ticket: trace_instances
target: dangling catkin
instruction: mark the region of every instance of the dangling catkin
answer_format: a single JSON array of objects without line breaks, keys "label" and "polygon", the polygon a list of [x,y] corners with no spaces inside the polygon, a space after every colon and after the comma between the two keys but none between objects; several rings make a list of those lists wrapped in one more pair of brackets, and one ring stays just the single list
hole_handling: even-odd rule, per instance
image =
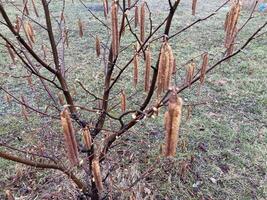
[{"label": "dangling catkin", "polygon": [[81,37],[83,37],[83,33],[84,35],[83,30],[83,23],[79,17],[78,21],[79,35]]},{"label": "dangling catkin", "polygon": [[141,6],[140,23],[140,39],[142,43],[145,41],[145,17],[146,13],[145,12],[145,8],[146,4],[144,2]]},{"label": "dangling catkin", "polygon": [[192,0],[192,15],[195,16],[196,12],[197,0]]},{"label": "dangling catkin", "polygon": [[166,45],[166,50],[168,53],[168,57],[166,59],[170,60],[166,63],[168,63],[168,66],[166,72],[166,76],[165,85],[164,89],[166,90],[169,89],[171,80],[171,77],[173,73],[174,60],[174,56],[171,46],[169,44],[168,42]]},{"label": "dangling catkin", "polygon": [[203,56],[203,59],[201,69],[200,80],[200,82],[203,86],[205,79],[205,77],[208,65],[209,58],[208,57],[208,53],[204,53],[206,54],[203,54],[202,58]]},{"label": "dangling catkin", "polygon": [[108,15],[108,10],[109,12],[108,7],[108,0],[103,0],[103,1],[104,15],[106,19]]},{"label": "dangling catkin", "polygon": [[133,63],[134,69],[133,74],[134,72],[133,77],[134,88],[135,86],[136,88],[138,81],[138,75],[139,61],[139,56],[136,52],[134,58]]},{"label": "dangling catkin", "polygon": [[175,156],[178,141],[180,122],[181,122],[182,110],[182,106],[183,102],[181,98],[177,96],[176,92],[174,89],[171,93],[169,100],[168,110],[165,114],[165,126],[166,132],[164,149],[164,154],[166,157],[171,156]]},{"label": "dangling catkin", "polygon": [[241,5],[239,0],[232,5],[231,9],[228,13],[226,17],[225,24],[226,37],[225,40],[225,47],[227,48],[231,48],[229,47],[233,46],[234,40],[236,36],[237,28],[237,23],[240,15]]},{"label": "dangling catkin", "polygon": [[103,191],[104,187],[103,186],[102,177],[100,168],[99,159],[98,157],[97,157],[93,159],[92,164],[92,172],[93,176],[98,192],[99,192]]},{"label": "dangling catkin", "polygon": [[32,4],[34,11],[34,12],[37,18],[38,16],[39,18],[39,15],[34,1],[36,0],[32,0]]},{"label": "dangling catkin", "polygon": [[136,28],[139,24],[139,7],[137,6],[135,6],[135,17],[134,15],[135,19],[135,26]]},{"label": "dangling catkin", "polygon": [[21,20],[19,16],[17,14],[16,18],[15,27],[14,27],[17,33],[21,32],[20,31],[21,25]]},{"label": "dangling catkin", "polygon": [[90,150],[92,146],[92,140],[89,128],[88,127],[84,127],[86,128],[83,128],[82,135],[83,139],[83,143],[86,149],[86,150]]},{"label": "dangling catkin", "polygon": [[159,62],[158,70],[157,85],[158,89],[157,87],[157,94],[158,96],[163,92],[164,88],[164,78],[165,72],[164,74],[164,69],[166,66],[165,49],[165,43],[163,43],[161,48]]},{"label": "dangling catkin", "polygon": [[131,0],[128,0],[128,8],[132,7],[131,6]]},{"label": "dangling catkin", "polygon": [[150,74],[152,59],[151,51],[149,47],[148,47],[146,51],[145,52],[145,58],[146,56],[145,65],[145,79],[144,77],[145,83],[145,92],[148,92],[149,91],[150,83]]},{"label": "dangling catkin", "polygon": [[121,111],[124,112],[126,111],[126,95],[124,91],[125,90],[121,90],[120,96],[121,100]]},{"label": "dangling catkin", "polygon": [[112,3],[111,9],[111,13],[112,29],[112,48],[113,58],[114,58],[118,55],[119,47],[119,38],[118,21],[118,7],[116,2],[114,0]]},{"label": "dangling catkin", "polygon": [[191,85],[193,80],[195,68],[195,64],[192,60],[187,66],[186,82],[188,85],[190,89],[191,87]]},{"label": "dangling catkin", "polygon": [[74,130],[70,116],[70,115],[69,111],[65,108],[64,109],[61,113],[61,122],[63,129],[64,136],[65,142],[65,146],[67,150],[68,159],[73,166],[78,165],[79,162],[78,157],[78,151],[77,144],[75,136]]},{"label": "dangling catkin", "polygon": [[14,52],[10,45],[7,43],[5,44],[7,45],[5,45],[7,49],[9,55],[12,60],[12,61],[15,66],[16,62],[15,53]]},{"label": "dangling catkin", "polygon": [[158,89],[158,96],[164,91],[169,89],[170,84],[171,80],[172,72],[173,74],[174,56],[171,47],[168,43],[169,42],[165,41],[162,46],[159,60],[158,73],[157,83]]},{"label": "dangling catkin", "polygon": [[99,57],[101,52],[100,51],[100,40],[98,36],[96,36],[96,45],[95,43],[96,47],[96,51],[97,57]]}]

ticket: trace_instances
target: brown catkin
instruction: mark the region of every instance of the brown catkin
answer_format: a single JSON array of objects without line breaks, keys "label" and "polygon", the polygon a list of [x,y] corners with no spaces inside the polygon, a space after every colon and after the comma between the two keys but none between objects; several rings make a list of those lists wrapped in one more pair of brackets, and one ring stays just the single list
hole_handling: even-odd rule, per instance
[{"label": "brown catkin", "polygon": [[191,87],[191,85],[193,80],[195,68],[195,64],[192,60],[187,66],[186,82],[188,85],[190,89]]},{"label": "brown catkin", "polygon": [[15,26],[14,27],[17,33],[21,32],[20,31],[21,25],[21,20],[19,16],[17,14],[16,19]]},{"label": "brown catkin", "polygon": [[134,87],[136,87],[138,82],[138,75],[139,61],[139,57],[138,53],[135,53],[135,55],[133,61],[134,70],[133,71],[133,79]]},{"label": "brown catkin", "polygon": [[103,0],[103,2],[104,14],[105,18],[107,18],[109,10],[108,7],[108,0]]},{"label": "brown catkin", "polygon": [[167,76],[165,82],[165,90],[169,89],[171,82],[171,77],[173,73],[174,60],[174,56],[171,46],[170,47],[169,43],[167,43],[166,48],[167,49],[169,62],[168,63],[168,73],[166,74]]},{"label": "brown catkin", "polygon": [[97,57],[99,57],[101,52],[100,49],[100,40],[98,36],[96,36],[96,42],[95,47],[96,45],[95,49],[96,47],[96,53]]},{"label": "brown catkin", "polygon": [[176,59],[174,58],[173,64],[173,68],[172,73],[173,75],[176,74],[177,69],[176,68],[177,64],[176,66]]},{"label": "brown catkin", "polygon": [[162,46],[159,60],[158,73],[157,83],[158,89],[158,96],[164,91],[168,90],[170,86],[172,73],[173,73],[174,57],[173,52],[171,46],[167,43],[169,42],[165,41]]},{"label": "brown catkin", "polygon": [[68,48],[69,46],[69,30],[65,28],[64,31],[64,38],[65,38],[64,42]]},{"label": "brown catkin", "polygon": [[166,67],[165,50],[165,43],[163,43],[161,48],[160,53],[158,69],[157,86],[158,87],[157,90],[157,94],[158,96],[163,92],[164,88],[164,68]]},{"label": "brown catkin", "polygon": [[9,55],[14,65],[16,64],[16,59],[15,54],[13,50],[9,44],[7,43],[6,42],[6,47]]},{"label": "brown catkin", "polygon": [[139,24],[139,7],[137,6],[135,6],[135,17],[134,15],[135,21],[135,26],[136,28]]},{"label": "brown catkin", "polygon": [[205,79],[205,77],[208,65],[209,58],[208,57],[208,53],[204,53],[206,54],[203,54],[202,58],[203,58],[201,69],[200,80],[200,82],[203,86]]},{"label": "brown catkin", "polygon": [[79,35],[81,37],[83,37],[84,32],[83,31],[83,23],[79,17],[78,21]]},{"label": "brown catkin", "polygon": [[83,128],[82,133],[83,142],[84,146],[86,149],[86,150],[90,150],[92,146],[92,140],[89,128],[88,127],[84,127],[86,128]]},{"label": "brown catkin", "polygon": [[98,192],[104,191],[102,190],[104,189],[103,185],[101,171],[99,162],[99,158],[97,157],[93,159],[92,164],[92,172],[93,176]]},{"label": "brown catkin", "polygon": [[192,0],[192,15],[195,16],[196,12],[197,0]]},{"label": "brown catkin", "polygon": [[120,96],[121,100],[121,111],[124,112],[126,111],[126,95],[124,91],[125,90],[121,90]]},{"label": "brown catkin", "polygon": [[226,35],[225,40],[225,47],[231,51],[233,50],[234,41],[236,36],[237,28],[237,23],[240,15],[241,5],[239,0],[232,5],[231,9],[228,13],[226,17],[225,23],[224,27],[225,26]]},{"label": "brown catkin", "polygon": [[38,16],[39,18],[39,15],[34,1],[36,0],[32,0],[31,3],[32,1],[32,7],[33,5],[34,12],[37,18]]},{"label": "brown catkin", "polygon": [[142,43],[145,41],[145,14],[146,16],[145,8],[146,4],[144,2],[141,6],[140,23],[140,39]]},{"label": "brown catkin", "polygon": [[146,51],[145,52],[145,58],[146,56],[145,65],[145,79],[144,77],[145,83],[145,87],[144,85],[145,92],[148,92],[149,91],[150,83],[150,75],[152,60],[152,56],[150,48],[148,47]]},{"label": "brown catkin", "polygon": [[60,92],[58,94],[58,99],[61,106],[63,106],[65,103],[63,94]]},{"label": "brown catkin", "polygon": [[74,130],[70,116],[70,114],[66,107],[61,113],[61,122],[63,129],[64,136],[65,142],[65,146],[67,150],[68,159],[73,166],[78,165],[79,162],[78,157],[78,151],[77,144],[75,136]]},{"label": "brown catkin", "polygon": [[32,43],[35,43],[35,34],[32,26],[30,22],[27,23],[28,25],[27,24],[28,32],[30,39]]},{"label": "brown catkin", "polygon": [[164,149],[164,154],[166,157],[171,156],[175,156],[178,141],[179,131],[181,121],[182,111],[182,106],[183,102],[181,98],[177,96],[176,92],[174,89],[171,93],[169,101],[168,110],[165,114],[165,128],[166,132]]},{"label": "brown catkin", "polygon": [[118,7],[116,2],[114,1],[112,2],[111,13],[112,29],[112,48],[113,58],[117,57],[119,49],[119,38],[118,21]]}]

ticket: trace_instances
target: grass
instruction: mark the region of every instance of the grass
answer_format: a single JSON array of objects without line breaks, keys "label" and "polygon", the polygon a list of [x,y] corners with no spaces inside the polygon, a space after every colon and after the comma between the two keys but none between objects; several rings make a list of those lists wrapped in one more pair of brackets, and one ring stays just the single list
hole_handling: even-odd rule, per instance
[{"label": "grass", "polygon": [[[190,119],[186,120],[188,106],[184,106],[184,114],[180,136],[180,142],[177,158],[170,160],[161,159],[155,166],[155,171],[126,193],[118,193],[120,199],[127,199],[134,190],[139,199],[147,197],[158,199],[231,199],[235,200],[258,199],[262,200],[267,198],[267,146],[266,112],[267,108],[266,76],[267,50],[266,35],[256,40],[245,50],[230,61],[221,65],[207,77],[206,83],[197,97],[198,84],[181,94],[186,104],[205,102],[199,105],[193,106]],[[100,26],[93,26],[97,23],[79,3],[67,4],[66,11],[66,19],[70,32],[70,48],[66,52],[66,64],[72,68],[68,76],[71,88],[77,89],[76,101],[83,105],[94,106],[73,80],[78,79],[82,81],[86,87],[100,95],[102,91],[103,77],[102,61],[95,58],[94,45],[94,39],[88,35],[97,33],[101,39],[105,39],[105,29]],[[121,138],[126,140],[124,145],[119,145],[110,157],[115,163],[123,163],[113,170],[114,180],[118,186],[125,187],[137,178],[156,160],[164,139],[163,120],[164,108],[158,117],[140,123],[126,135]],[[45,136],[48,141],[54,141],[53,150],[57,156],[62,155],[60,131],[57,122],[32,115],[30,122],[25,122],[20,116],[20,107],[13,103],[9,105],[3,101],[4,95],[1,90],[0,95],[1,102],[0,113],[1,118],[0,127],[0,134],[3,141],[12,141],[10,145],[26,149],[34,146],[39,139]],[[177,65],[182,67],[175,78],[175,82],[181,83],[184,71],[184,63],[206,51],[210,51],[212,63],[219,59],[224,51],[223,46],[224,34],[222,30],[224,20],[228,7],[214,17],[198,25],[184,33],[171,42],[177,61]],[[22,92],[34,106],[44,109],[43,102],[51,103],[44,91],[31,92],[24,79],[2,79],[0,83],[18,95]],[[172,33],[201,16],[211,13],[221,2],[210,2],[205,0],[198,10],[197,17],[190,16],[190,4],[183,1],[174,18]],[[41,184],[49,191],[63,193],[57,188],[51,187],[51,181],[39,181],[60,176],[56,179],[66,185],[73,191],[73,187],[68,182],[65,177],[53,171],[56,175],[41,171],[26,169],[37,174],[37,178],[30,187],[39,186],[28,194],[29,198],[48,192],[39,188]],[[1,188],[11,188],[18,197],[23,195],[20,189],[23,183],[29,183],[29,178],[25,178],[18,186],[8,184],[16,171],[14,163],[0,159],[0,172],[3,176],[0,180]],[[114,90],[113,97],[123,88],[128,95],[136,90],[132,87],[132,72],[130,68]],[[257,14],[256,18],[243,30],[239,37],[240,45],[261,24],[266,16]],[[149,1],[155,14],[153,16],[157,25],[167,13],[167,5],[158,6],[161,1]],[[0,45],[0,70],[9,72],[8,56]],[[85,37],[78,38],[77,20],[80,16],[85,24]],[[127,102],[136,108],[146,95],[143,93]],[[60,2],[54,2],[51,7],[54,16],[58,15],[61,6]],[[119,66],[123,64],[133,52],[126,52],[119,58]],[[130,34],[126,34],[122,43],[126,46],[132,43],[133,39]],[[159,42],[151,47],[155,58],[159,47]],[[95,119],[95,114],[80,113],[88,119]],[[243,10],[241,21],[245,21],[249,13]],[[14,68],[11,73],[22,74],[21,68]],[[37,39],[47,41],[44,33],[40,30],[43,37]],[[74,193],[66,193],[67,198],[71,198]],[[118,115],[119,110],[114,110],[112,115]],[[137,90],[143,89],[143,84],[139,84]],[[102,11],[96,14],[102,17]],[[47,143],[49,152],[51,144]],[[110,124],[115,128],[118,124]],[[16,138],[23,138],[22,142]],[[127,156],[121,159],[122,154]],[[117,103],[115,99],[111,104]],[[15,12],[10,8],[10,12]]]}]

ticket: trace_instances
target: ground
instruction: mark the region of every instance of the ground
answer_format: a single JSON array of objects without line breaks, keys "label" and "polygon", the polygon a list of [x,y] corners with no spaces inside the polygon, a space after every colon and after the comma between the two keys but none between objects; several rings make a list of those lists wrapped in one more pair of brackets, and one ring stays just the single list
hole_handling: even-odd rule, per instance
[{"label": "ground", "polygon": [[[126,191],[117,193],[119,199],[127,199],[134,191],[138,199],[213,199],[246,200],[257,199],[262,200],[267,199],[267,127],[267,93],[266,88],[267,76],[267,39],[266,34],[256,39],[242,53],[221,65],[208,75],[205,85],[201,88],[200,93],[198,84],[180,94],[185,103],[180,133],[180,139],[178,153],[174,159],[161,159],[157,160],[161,145],[164,141],[163,116],[165,108],[161,110],[159,116],[141,123],[120,139],[127,141],[122,145],[118,145],[117,149],[110,156],[115,164],[120,161],[121,165],[113,170],[114,184],[120,187],[125,188],[152,165],[154,170],[138,184]],[[83,105],[90,105],[90,99],[86,99],[81,89],[72,80],[78,79],[84,82],[85,86],[101,94],[102,75],[101,60],[95,57],[94,48],[94,40],[91,35],[97,34],[101,39],[105,39],[104,29],[100,26],[93,26],[97,23],[80,3],[67,1],[66,10],[66,18],[70,31],[70,48],[67,49],[66,64],[71,67],[68,77],[71,83],[71,88],[77,92],[74,100]],[[1,195],[4,189],[10,189],[18,199],[76,199],[78,192],[68,178],[58,172],[32,169],[18,164],[0,159],[0,181]],[[0,95],[0,127],[1,143],[6,142],[10,145],[25,149],[37,147],[40,138],[50,142],[44,144],[47,151],[57,156],[62,156],[62,139],[57,121],[37,117],[32,113],[29,121],[25,121],[20,112],[20,107],[13,102],[7,103],[1,90]],[[199,62],[199,55],[206,51],[210,53],[210,62],[215,63],[222,55],[224,51],[223,44],[224,37],[223,26],[226,13],[230,8],[226,6],[217,14],[208,20],[198,24],[171,41],[171,45],[174,50],[179,70],[175,78],[175,82],[179,83],[183,80],[184,64],[193,57]],[[171,32],[175,32],[198,18],[213,12],[223,2],[203,0],[199,4],[196,17],[190,15],[191,7],[189,2],[183,1],[175,16]],[[27,85],[25,80],[4,76],[0,83],[19,97],[22,93],[30,103],[34,99],[38,99],[33,105],[44,110],[42,102],[48,100],[43,91],[32,91]],[[266,14],[257,13],[256,18],[252,20],[239,36],[237,46],[244,43],[249,36],[266,18]],[[157,0],[149,1],[156,24],[162,20],[168,11],[168,3]],[[21,74],[21,69],[11,65],[5,50],[1,44],[0,49],[0,71]],[[128,70],[127,74],[115,89],[119,91],[123,87],[127,94],[141,90],[143,86],[139,83],[137,89],[132,89],[132,71]],[[80,39],[78,35],[77,24],[78,17],[85,22],[85,36]],[[87,5],[98,10],[97,15],[102,16],[102,12],[95,1],[85,1]],[[141,102],[145,93],[128,101],[133,107]],[[55,16],[59,13],[60,3],[54,2],[51,8]],[[131,44],[133,38],[126,34],[123,40],[123,45]],[[250,12],[243,9],[240,24],[245,21]],[[152,50],[155,58],[159,44],[152,46]],[[123,63],[127,58],[127,52],[118,62]],[[127,156],[123,160],[121,155],[131,155],[131,161]],[[9,12],[14,12],[9,6]]]}]

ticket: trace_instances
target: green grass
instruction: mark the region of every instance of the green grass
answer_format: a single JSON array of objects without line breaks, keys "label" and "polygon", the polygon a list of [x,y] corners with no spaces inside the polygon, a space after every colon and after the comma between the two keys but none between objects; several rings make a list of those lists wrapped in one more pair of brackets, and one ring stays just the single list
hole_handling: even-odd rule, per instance
[{"label": "green grass", "polygon": [[[186,104],[205,102],[205,104],[193,106],[190,120],[186,121],[187,105],[183,110],[183,117],[180,135],[180,142],[177,157],[170,160],[161,159],[155,165],[155,171],[139,183],[128,192],[118,194],[120,199],[127,199],[133,190],[139,195],[140,199],[150,195],[157,199],[216,199],[243,200],[258,199],[262,200],[267,198],[267,149],[266,145],[267,141],[267,94],[266,90],[267,58],[266,33],[262,38],[258,38],[240,54],[229,61],[221,65],[207,76],[206,84],[202,87],[200,95],[197,96],[199,86],[195,85],[181,94]],[[106,30],[96,22],[84,8],[77,2],[73,4],[68,2],[66,9],[66,19],[67,25],[70,30],[70,47],[66,51],[66,64],[71,69],[67,75],[71,88],[78,90],[74,100],[81,105],[91,107],[95,106],[74,81],[78,79],[82,81],[86,87],[100,96],[104,79],[102,63],[100,59],[96,58],[94,50],[94,40],[89,34],[98,35],[104,41],[106,37]],[[118,146],[109,156],[116,163],[121,163],[112,173],[116,184],[121,187],[125,187],[137,178],[154,162],[159,154],[160,146],[164,140],[163,118],[164,110],[162,109],[158,117],[149,119],[139,124],[118,141],[125,139],[125,143]],[[1,141],[10,141],[10,145],[26,149],[35,145],[39,139],[48,139],[43,144],[48,146],[47,151],[54,152],[58,156],[62,155],[62,140],[58,123],[42,117],[31,114],[30,121],[26,123],[20,115],[20,107],[13,102],[9,105],[4,102],[4,93],[0,91],[0,129]],[[177,66],[181,67],[175,78],[176,83],[183,81],[184,73],[184,63],[206,51],[210,51],[211,63],[215,63],[222,55],[224,51],[223,44],[224,36],[223,29],[224,17],[229,8],[225,8],[211,19],[199,24],[185,32],[171,42],[177,61]],[[0,83],[18,96],[22,93],[32,105],[42,110],[46,109],[44,103],[52,104],[44,90],[32,92],[24,79],[4,78]],[[183,1],[174,18],[172,32],[181,28],[201,16],[205,16],[216,8],[221,2],[212,2],[205,0],[198,10],[197,17],[190,16],[190,3]],[[136,90],[132,86],[132,71],[130,67],[123,78],[118,82],[111,96],[115,97],[111,105],[118,101],[117,94],[123,88],[128,96],[136,91],[144,89],[142,83],[143,76],[140,71],[141,80]],[[3,175],[0,180],[2,188],[11,187],[17,196],[22,195],[18,189],[23,186],[8,186],[8,178],[14,174],[14,163],[0,159],[0,173]],[[149,1],[152,5],[155,26],[162,20],[167,13],[167,4],[157,0]],[[266,15],[258,15],[240,34],[238,41],[242,44],[256,28],[263,23]],[[52,180],[54,172],[48,173],[33,171],[37,173],[36,186],[44,185],[49,191],[57,190],[48,186],[52,183],[41,181],[47,177]],[[8,56],[0,45],[0,71],[9,72]],[[127,102],[133,108],[138,108],[145,96],[144,92]],[[85,24],[85,37],[78,38],[77,20],[80,16]],[[123,53],[119,60],[118,66],[122,66],[133,53],[132,49]],[[61,6],[60,2],[52,2],[51,7],[54,16],[58,16]],[[130,34],[126,33],[122,40],[124,46],[129,45],[134,41]],[[160,42],[151,45],[155,63]],[[38,188],[29,194],[29,198],[47,191]],[[37,37],[38,42],[47,41],[44,31],[37,29],[42,36]],[[80,112],[89,121],[95,119],[96,115]],[[25,73],[21,68],[17,67],[10,71],[15,74]],[[249,13],[244,10],[240,21],[244,22]],[[112,123],[106,128],[116,128],[120,124]],[[115,109],[111,114],[119,116],[119,109]],[[190,166],[182,173],[183,164]],[[67,180],[61,175],[60,180],[66,184]],[[121,153],[128,155],[121,160]],[[17,141],[17,137],[23,138],[22,142]],[[15,13],[10,6],[8,11]],[[102,17],[102,12],[98,12],[98,16]],[[38,79],[33,80],[37,85]],[[68,188],[73,188],[68,184]]]}]

